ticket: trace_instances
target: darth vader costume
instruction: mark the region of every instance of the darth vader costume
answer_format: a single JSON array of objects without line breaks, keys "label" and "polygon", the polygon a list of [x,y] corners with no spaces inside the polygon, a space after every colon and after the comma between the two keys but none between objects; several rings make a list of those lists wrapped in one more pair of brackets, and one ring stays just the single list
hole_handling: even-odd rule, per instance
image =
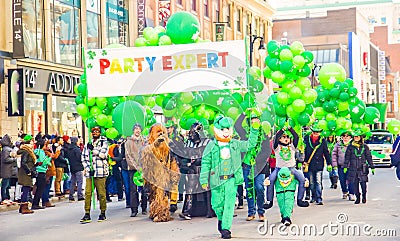
[{"label": "darth vader costume", "polygon": [[211,217],[215,216],[215,214],[211,207],[211,192],[202,190],[199,180],[202,156],[205,148],[212,139],[205,138],[202,131],[202,125],[199,123],[194,123],[189,131],[188,138],[184,145],[184,150],[185,156],[181,159],[180,166],[181,171],[184,173],[185,177],[185,197],[182,212],[179,216],[184,219],[189,220],[193,217],[197,217],[202,216]]}]

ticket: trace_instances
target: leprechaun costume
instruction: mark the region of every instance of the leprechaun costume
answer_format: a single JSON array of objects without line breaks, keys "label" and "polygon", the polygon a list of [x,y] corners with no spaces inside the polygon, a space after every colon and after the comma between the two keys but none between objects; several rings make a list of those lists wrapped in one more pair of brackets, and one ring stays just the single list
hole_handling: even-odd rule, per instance
[{"label": "leprechaun costume", "polygon": [[287,226],[288,226],[292,223],[290,218],[293,210],[296,189],[298,182],[294,177],[289,168],[283,166],[278,173],[278,178],[277,176],[278,181],[275,182],[275,186],[276,194],[278,205],[280,209],[281,217],[282,218],[281,222]]},{"label": "leprechaun costume", "polygon": [[211,204],[218,218],[218,229],[221,234],[223,239],[231,239],[231,233],[230,231],[232,223],[236,198],[236,194],[237,186],[243,183],[243,177],[241,152],[245,152],[255,147],[257,142],[259,123],[253,125],[250,131],[250,135],[248,141],[241,141],[232,139],[233,131],[233,119],[220,115],[215,118],[214,125],[215,140],[211,141],[206,147],[204,151],[201,164],[200,183],[204,189],[211,188]]}]

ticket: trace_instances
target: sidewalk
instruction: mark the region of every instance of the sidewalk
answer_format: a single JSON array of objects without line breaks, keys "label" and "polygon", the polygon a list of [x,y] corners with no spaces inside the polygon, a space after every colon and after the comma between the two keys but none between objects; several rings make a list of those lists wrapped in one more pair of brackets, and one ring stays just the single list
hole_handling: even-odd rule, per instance
[{"label": "sidewalk", "polygon": [[[18,210],[19,208],[19,203],[16,203],[16,204],[8,206],[9,205],[0,205],[0,213],[9,211]],[[50,200],[51,203],[63,202],[68,201],[68,195],[65,195],[65,196],[58,198],[60,197],[51,197]]]}]

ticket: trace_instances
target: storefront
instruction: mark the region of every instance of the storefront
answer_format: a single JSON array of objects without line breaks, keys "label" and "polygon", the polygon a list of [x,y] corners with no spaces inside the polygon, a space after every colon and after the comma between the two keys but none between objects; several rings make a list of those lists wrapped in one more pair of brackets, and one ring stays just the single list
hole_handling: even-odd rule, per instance
[{"label": "storefront", "polygon": [[[77,136],[82,136],[83,130],[82,119],[76,112],[74,86],[80,82],[80,76],[61,72],[31,67],[25,67],[18,65],[18,69],[9,69],[8,110],[9,118],[13,119],[14,124],[18,123],[17,129],[21,132],[36,135],[40,132],[43,134]],[[18,73],[19,80],[12,80],[16,70]],[[18,96],[14,97],[13,91],[16,89],[20,92]],[[20,104],[12,106],[15,101]],[[16,88],[11,87],[17,83]]]}]

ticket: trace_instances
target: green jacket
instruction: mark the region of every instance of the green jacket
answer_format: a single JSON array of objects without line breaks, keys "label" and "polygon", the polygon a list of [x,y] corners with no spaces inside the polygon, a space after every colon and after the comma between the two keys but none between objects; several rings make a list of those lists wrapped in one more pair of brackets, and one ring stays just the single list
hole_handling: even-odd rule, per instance
[{"label": "green jacket", "polygon": [[228,180],[221,179],[220,176],[234,174],[235,181],[235,185],[239,185],[243,183],[244,179],[243,178],[242,163],[241,152],[246,152],[251,149],[255,147],[257,143],[258,133],[258,129],[251,128],[249,139],[246,141],[241,141],[233,139],[229,142],[229,145],[231,158],[227,160],[222,160],[220,157],[220,148],[217,141],[215,140],[209,143],[206,147],[203,154],[201,165],[200,181],[201,185],[207,184],[212,189],[219,186],[224,184]]}]

